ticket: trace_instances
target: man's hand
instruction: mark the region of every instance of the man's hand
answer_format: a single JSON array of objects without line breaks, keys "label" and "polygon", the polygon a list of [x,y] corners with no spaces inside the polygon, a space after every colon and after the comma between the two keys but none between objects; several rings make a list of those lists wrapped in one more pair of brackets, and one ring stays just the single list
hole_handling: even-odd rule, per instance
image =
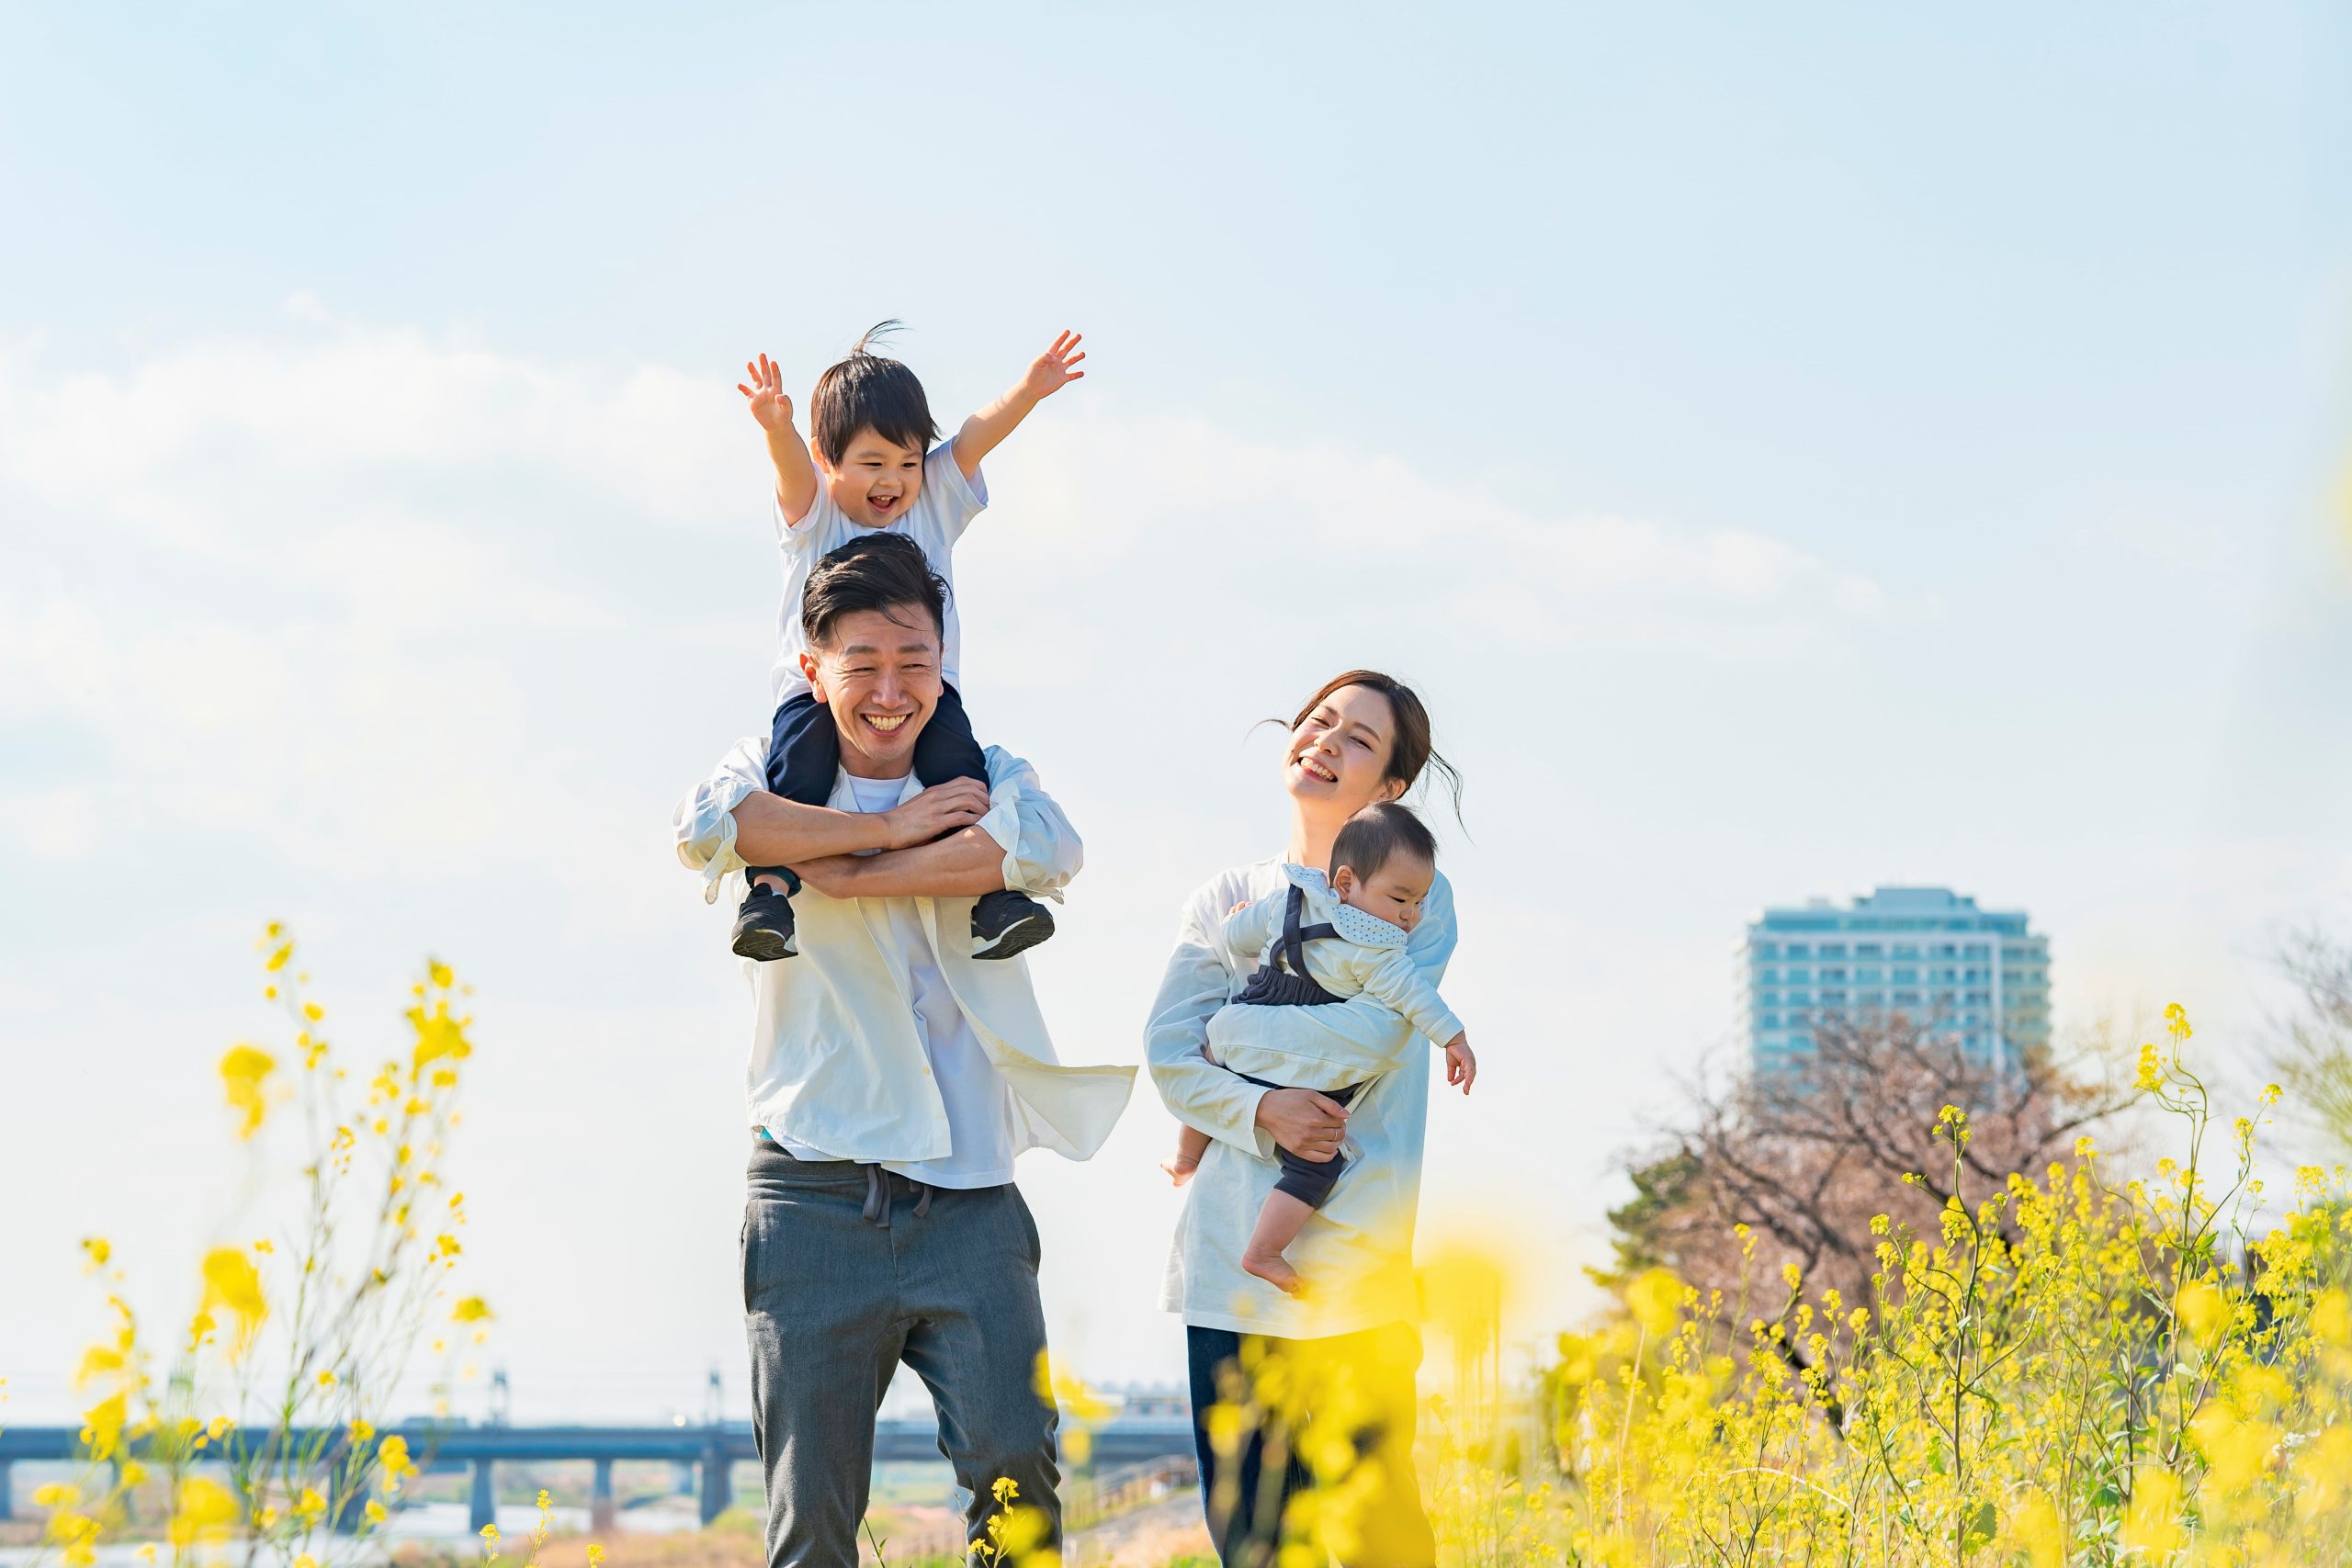
[{"label": "man's hand", "polygon": [[796,863],[791,868],[807,886],[833,898],[847,898],[854,896],[852,889],[855,875],[866,857],[855,854],[839,854],[818,858]]},{"label": "man's hand", "polygon": [[1275,1089],[1263,1093],[1257,1105],[1254,1121],[1283,1147],[1314,1163],[1327,1162],[1339,1154],[1349,1111],[1347,1107],[1319,1092],[1302,1089]]},{"label": "man's hand", "polygon": [[1075,379],[1082,378],[1086,373],[1074,367],[1087,356],[1077,349],[1083,336],[1064,329],[1046,350],[1031,364],[1018,389],[1033,400],[1041,400]]},{"label": "man's hand", "polygon": [[756,362],[747,362],[746,369],[751,384],[739,383],[738,389],[746,397],[751,413],[763,428],[775,434],[793,429],[794,406],[790,399],[782,389],[780,367],[762,353]]},{"label": "man's hand", "polygon": [[1447,1081],[1449,1085],[1459,1084],[1464,1096],[1469,1093],[1477,1072],[1476,1057],[1469,1045],[1465,1031],[1446,1043],[1443,1048],[1447,1063]]},{"label": "man's hand", "polygon": [[978,822],[990,807],[989,786],[978,779],[957,778],[928,788],[908,801],[882,814],[888,836],[887,849],[897,850],[929,843],[944,834]]}]

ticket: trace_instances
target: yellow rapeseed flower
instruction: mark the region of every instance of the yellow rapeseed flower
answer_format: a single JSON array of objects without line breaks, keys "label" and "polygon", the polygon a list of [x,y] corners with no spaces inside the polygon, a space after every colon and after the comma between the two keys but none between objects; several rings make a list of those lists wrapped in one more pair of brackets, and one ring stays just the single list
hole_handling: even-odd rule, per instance
[{"label": "yellow rapeseed flower", "polygon": [[126,1362],[121,1352],[112,1348],[94,1346],[86,1349],[73,1380],[76,1387],[85,1387],[96,1379],[108,1373],[122,1371]]},{"label": "yellow rapeseed flower", "polygon": [[196,1543],[226,1540],[242,1512],[233,1495],[217,1483],[199,1477],[183,1479],[167,1531],[173,1546],[183,1549]]},{"label": "yellow rapeseed flower", "polygon": [[2151,1468],[2140,1472],[2119,1537],[2124,1545],[2145,1554],[2152,1561],[2162,1562],[2181,1548],[2187,1538],[2179,1518],[2182,1488],[2178,1478],[2167,1471]]},{"label": "yellow rapeseed flower", "polygon": [[1652,1269],[1636,1277],[1626,1288],[1625,1298],[1628,1308],[1644,1331],[1651,1339],[1661,1339],[1671,1333],[1677,1321],[1683,1286],[1669,1270]]},{"label": "yellow rapeseed flower", "polygon": [[266,1111],[266,1083],[277,1066],[274,1056],[250,1044],[238,1044],[226,1053],[218,1066],[229,1105],[243,1113],[243,1120],[239,1131],[240,1138],[250,1138],[262,1123]]},{"label": "yellow rapeseed flower", "polygon": [[2024,1550],[2029,1568],[2065,1568],[2067,1544],[2059,1511],[2048,1495],[2036,1488],[2018,1507],[2009,1521],[2009,1534],[2013,1541]]},{"label": "yellow rapeseed flower", "polygon": [[215,1307],[226,1307],[237,1322],[237,1346],[240,1353],[250,1342],[268,1311],[258,1273],[243,1249],[223,1247],[209,1252],[201,1264],[205,1290],[199,1314],[209,1318]]},{"label": "yellow rapeseed flower", "polygon": [[461,1323],[478,1322],[489,1319],[493,1315],[483,1298],[478,1295],[464,1297],[458,1302],[452,1314],[453,1320]]},{"label": "yellow rapeseed flower", "polygon": [[128,1392],[119,1390],[85,1412],[85,1424],[80,1433],[80,1438],[87,1448],[93,1460],[101,1461],[111,1459],[119,1448],[121,1436],[128,1420]]}]

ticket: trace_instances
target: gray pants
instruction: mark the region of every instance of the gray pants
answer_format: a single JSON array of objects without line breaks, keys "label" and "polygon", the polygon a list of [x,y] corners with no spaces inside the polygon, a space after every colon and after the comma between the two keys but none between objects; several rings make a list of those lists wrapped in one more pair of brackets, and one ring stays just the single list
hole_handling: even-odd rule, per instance
[{"label": "gray pants", "polygon": [[765,1476],[768,1556],[772,1568],[854,1568],[871,1474],[876,1407],[901,1360],[924,1381],[939,1411],[940,1448],[971,1497],[968,1534],[977,1540],[997,1508],[991,1487],[1001,1477],[1016,1483],[1020,1505],[1042,1509],[1059,1539],[1055,1411],[1035,1391],[1046,1333],[1037,1287],[1039,1235],[1014,1185],[967,1190],[924,1188],[890,1175],[879,1227],[866,1218],[870,1168],[844,1162],[799,1162],[766,1139],[753,1140],[741,1259],[752,1364],[754,1433]]}]

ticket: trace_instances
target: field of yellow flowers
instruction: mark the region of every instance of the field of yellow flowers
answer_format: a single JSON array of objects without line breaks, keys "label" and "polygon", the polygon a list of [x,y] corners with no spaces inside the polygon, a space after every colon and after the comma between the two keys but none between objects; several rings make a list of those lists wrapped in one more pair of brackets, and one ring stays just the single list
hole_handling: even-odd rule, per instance
[{"label": "field of yellow flowers", "polygon": [[[2278,1090],[2227,1118],[2191,1066],[2189,1021],[2174,1008],[2165,1042],[2142,1049],[2135,1089],[2161,1116],[2173,1150],[2143,1171],[2119,1171],[2085,1138],[2067,1160],[1991,1185],[1972,1174],[1968,1114],[1948,1106],[1934,1129],[1955,1193],[1929,1235],[1878,1218],[1851,1245],[1874,1262],[1870,1304],[1756,1269],[1737,1300],[1701,1294],[1656,1269],[1631,1280],[1613,1316],[1563,1337],[1540,1384],[1545,1441],[1511,1439],[1493,1327],[1498,1293],[1462,1258],[1432,1271],[1435,1315],[1456,1354],[1452,1393],[1430,1398],[1421,1470],[1447,1564],[1991,1565],[2066,1568],[2178,1563],[2272,1568],[2352,1561],[2352,1319],[2345,1172],[2303,1168],[2274,1205],[2257,1175],[2256,1145]],[[214,1250],[201,1261],[202,1304],[190,1325],[157,1340],[135,1318],[106,1242],[85,1244],[115,1325],[85,1356],[87,1478],[42,1488],[46,1550],[77,1568],[126,1527],[125,1498],[144,1483],[167,1507],[143,1558],[232,1555],[311,1568],[361,1551],[415,1467],[401,1438],[376,1431],[391,1387],[427,1339],[443,1355],[486,1327],[487,1306],[450,1288],[465,1204],[440,1179],[469,1039],[453,976],[436,962],[414,987],[403,1052],[369,1069],[344,1067],[276,927],[264,939],[266,995],[288,1009],[291,1048],[237,1045],[221,1061],[222,1091],[241,1138],[275,1115],[299,1115],[316,1152],[301,1172],[302,1220],[286,1240]],[[1363,1443],[1343,1399],[1286,1412],[1315,1479],[1271,1568],[1301,1568],[1366,1551],[1340,1532]],[[1034,1565],[1016,1502],[984,1550]],[[1263,1387],[1240,1392],[1224,1427],[1261,1418],[1284,1396]]]}]

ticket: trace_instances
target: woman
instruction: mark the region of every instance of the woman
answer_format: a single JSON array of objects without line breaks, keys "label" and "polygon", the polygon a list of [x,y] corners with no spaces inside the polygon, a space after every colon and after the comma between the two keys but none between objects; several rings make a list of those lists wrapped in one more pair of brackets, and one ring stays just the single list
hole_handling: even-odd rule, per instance
[{"label": "woman", "polygon": [[[1435,1551],[1412,1466],[1417,1301],[1410,1258],[1428,1103],[1428,1071],[1387,1071],[1346,1107],[1311,1089],[1262,1088],[1220,1067],[1205,1055],[1207,1019],[1238,993],[1260,955],[1224,950],[1217,934],[1228,911],[1283,886],[1283,863],[1325,869],[1339,829],[1364,806],[1401,796],[1430,765],[1452,782],[1458,807],[1460,777],[1432,749],[1428,714],[1411,690],[1378,671],[1351,671],[1326,683],[1293,720],[1281,772],[1294,811],[1286,852],[1222,873],[1191,896],[1152,1014],[1146,1050],[1154,1080],[1172,1114],[1211,1136],[1178,1228],[1161,1302],[1185,1322],[1197,1448],[1212,1535],[1228,1568],[1267,1561],[1281,1534],[1283,1506],[1307,1478],[1292,1437],[1340,1426],[1359,1461],[1339,1484],[1320,1447],[1326,1498],[1319,1531],[1349,1568],[1430,1568]],[[1317,1159],[1338,1153],[1343,1134],[1362,1154],[1289,1253],[1310,1289],[1295,1298],[1243,1271],[1239,1256],[1280,1170],[1272,1156],[1276,1144]],[[1308,1010],[1327,1031],[1328,1055],[1383,1062],[1401,1055],[1409,1028],[1369,997]],[[1450,884],[1439,873],[1407,950],[1432,984],[1440,978],[1457,940]],[[1239,1425],[1210,1416],[1219,1402],[1248,1409]]]}]

